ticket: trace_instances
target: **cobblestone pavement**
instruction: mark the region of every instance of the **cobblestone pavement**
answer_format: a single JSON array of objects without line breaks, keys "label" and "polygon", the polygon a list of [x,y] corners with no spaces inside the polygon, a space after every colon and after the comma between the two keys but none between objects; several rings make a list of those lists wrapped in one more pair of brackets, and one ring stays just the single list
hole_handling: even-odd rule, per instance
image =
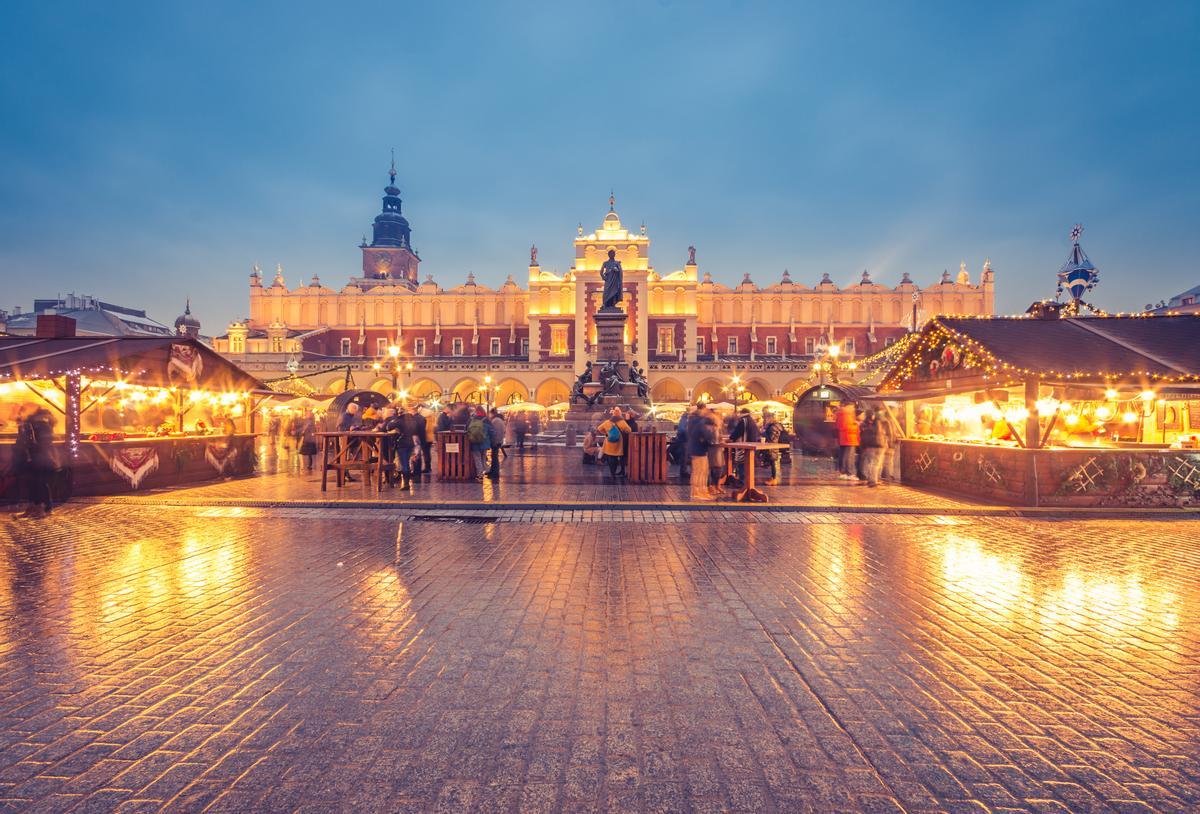
[{"label": "cobblestone pavement", "polygon": [[1200,804],[1200,527],[1197,521],[1050,521],[934,515],[827,515],[815,522],[747,522],[747,517],[657,522],[658,515],[504,511],[490,523],[433,522],[392,510],[93,505],[64,507],[49,521],[0,521],[0,811],[446,812],[1195,811]]}]

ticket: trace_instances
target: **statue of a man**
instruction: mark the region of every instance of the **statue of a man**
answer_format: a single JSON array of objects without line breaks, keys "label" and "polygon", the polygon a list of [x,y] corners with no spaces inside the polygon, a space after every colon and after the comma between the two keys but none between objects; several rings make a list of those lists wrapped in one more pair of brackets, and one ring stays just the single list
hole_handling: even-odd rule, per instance
[{"label": "statue of a man", "polygon": [[600,274],[604,282],[602,308],[615,308],[623,298],[623,269],[621,263],[615,259],[615,250],[609,249],[608,254],[608,259],[601,267]]}]

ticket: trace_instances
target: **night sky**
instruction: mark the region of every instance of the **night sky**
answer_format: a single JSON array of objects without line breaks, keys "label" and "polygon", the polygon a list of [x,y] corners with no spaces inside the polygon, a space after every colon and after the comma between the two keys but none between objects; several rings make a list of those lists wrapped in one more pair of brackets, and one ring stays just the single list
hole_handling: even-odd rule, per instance
[{"label": "night sky", "polygon": [[1094,301],[1112,310],[1136,308],[1199,284],[1200,3],[755,3],[392,3],[11,3],[0,27],[0,308],[72,291],[136,307],[169,324],[189,297],[208,334],[247,314],[247,274],[257,262],[268,279],[279,262],[291,287],[319,274],[325,285],[340,286],[359,269],[358,242],[377,212],[393,146],[405,210],[426,272],[448,288],[474,272],[480,282],[497,286],[510,273],[522,283],[532,242],[545,269],[567,270],[577,222],[594,230],[606,210],[610,187],[627,226],[648,225],[652,261],[663,274],[682,266],[693,243],[702,270],[732,286],[748,271],[757,284],[773,284],[787,267],[797,282],[814,285],[825,272],[844,286],[869,269],[876,281],[894,286],[905,270],[924,286],[965,260],[974,281],[986,256],[997,271],[998,309],[1010,313],[1054,292],[1054,273],[1069,253],[1069,228],[1084,223],[1083,245],[1102,274]]}]

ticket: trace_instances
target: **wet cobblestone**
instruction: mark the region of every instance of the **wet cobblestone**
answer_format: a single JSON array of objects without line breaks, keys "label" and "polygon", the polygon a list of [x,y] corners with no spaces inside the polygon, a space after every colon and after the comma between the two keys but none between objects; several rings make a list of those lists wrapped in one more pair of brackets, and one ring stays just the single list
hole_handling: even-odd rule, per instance
[{"label": "wet cobblestone", "polygon": [[670,513],[503,510],[488,524],[425,523],[410,509],[387,510],[96,505],[62,508],[51,523],[0,518],[0,811],[658,811],[1191,811],[1200,806],[1200,524],[1195,521],[1045,521],[943,514]]}]

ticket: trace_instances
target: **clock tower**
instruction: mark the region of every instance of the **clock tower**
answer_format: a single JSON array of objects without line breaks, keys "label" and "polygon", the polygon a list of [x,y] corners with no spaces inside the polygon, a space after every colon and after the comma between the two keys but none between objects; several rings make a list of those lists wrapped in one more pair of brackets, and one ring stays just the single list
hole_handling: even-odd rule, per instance
[{"label": "clock tower", "polygon": [[374,218],[372,239],[369,245],[365,242],[360,246],[363,256],[362,266],[364,283],[401,285],[415,289],[418,284],[418,267],[420,259],[411,246],[411,230],[408,222],[401,212],[400,190],[395,186],[396,171],[394,157],[389,173],[389,185],[385,187],[381,213]]}]

